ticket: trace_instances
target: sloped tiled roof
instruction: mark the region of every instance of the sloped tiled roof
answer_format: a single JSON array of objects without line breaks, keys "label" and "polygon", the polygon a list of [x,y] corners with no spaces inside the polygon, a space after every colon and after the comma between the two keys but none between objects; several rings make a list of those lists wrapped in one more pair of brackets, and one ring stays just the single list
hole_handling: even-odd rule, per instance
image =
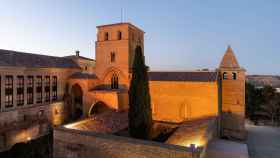
[{"label": "sloped tiled roof", "polygon": [[43,55],[33,54],[29,53],[6,50],[0,49],[0,66],[22,67],[37,68],[80,68],[74,61],[68,58],[59,57]]},{"label": "sloped tiled roof", "polygon": [[84,120],[79,121],[72,124],[65,125],[66,128],[74,129],[78,130],[96,132],[101,133],[112,134],[121,130],[123,130],[127,128],[128,126],[128,112],[126,111],[122,111],[118,112],[113,110],[109,110],[109,111],[98,114],[96,114]]},{"label": "sloped tiled roof", "polygon": [[80,59],[78,58],[86,60],[95,61],[94,59],[89,58],[81,56],[71,55],[69,56],[64,56],[67,58],[76,58]]},{"label": "sloped tiled roof", "polygon": [[94,74],[79,72],[77,72],[75,73],[70,76],[70,78],[75,79],[97,79],[97,76]]},{"label": "sloped tiled roof", "polygon": [[237,60],[231,47],[229,45],[226,51],[220,64],[220,68],[240,68],[240,67]]},{"label": "sloped tiled roof", "polygon": [[190,81],[207,82],[216,81],[218,73],[214,71],[194,71],[192,72],[148,72],[150,82],[151,81]]}]

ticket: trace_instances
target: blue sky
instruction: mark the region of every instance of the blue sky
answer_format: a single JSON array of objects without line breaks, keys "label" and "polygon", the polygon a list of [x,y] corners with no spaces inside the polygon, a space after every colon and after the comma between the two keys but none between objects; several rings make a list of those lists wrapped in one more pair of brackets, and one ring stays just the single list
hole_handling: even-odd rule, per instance
[{"label": "blue sky", "polygon": [[121,22],[121,7],[124,11],[123,21],[132,23],[145,30],[145,53],[147,64],[154,70],[189,70],[201,68],[207,68],[214,69],[218,66],[227,46],[231,45],[241,65],[246,68],[249,74],[273,74],[280,75],[280,5],[280,1],[276,0],[236,0],[232,1],[220,0],[145,0],[138,1],[132,0],[32,0],[25,1],[18,0],[2,0],[0,7],[0,49],[7,49],[59,56],[64,56],[72,54],[78,49],[83,56],[95,58],[94,42],[96,39],[96,26],[98,25]]}]

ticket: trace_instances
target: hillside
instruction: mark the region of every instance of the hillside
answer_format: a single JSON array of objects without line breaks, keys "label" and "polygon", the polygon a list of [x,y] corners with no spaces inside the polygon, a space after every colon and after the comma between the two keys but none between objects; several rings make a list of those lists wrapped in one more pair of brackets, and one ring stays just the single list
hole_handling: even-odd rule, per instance
[{"label": "hillside", "polygon": [[255,86],[259,86],[270,85],[275,88],[279,88],[280,86],[280,76],[270,75],[247,75],[246,80],[247,81],[255,85]]}]

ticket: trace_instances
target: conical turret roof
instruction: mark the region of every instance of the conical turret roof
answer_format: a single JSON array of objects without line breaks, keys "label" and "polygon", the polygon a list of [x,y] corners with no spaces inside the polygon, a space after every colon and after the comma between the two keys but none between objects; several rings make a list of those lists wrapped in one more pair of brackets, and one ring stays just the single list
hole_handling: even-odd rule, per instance
[{"label": "conical turret roof", "polygon": [[240,67],[237,60],[231,47],[229,45],[224,55],[220,64],[219,68],[240,68]]}]

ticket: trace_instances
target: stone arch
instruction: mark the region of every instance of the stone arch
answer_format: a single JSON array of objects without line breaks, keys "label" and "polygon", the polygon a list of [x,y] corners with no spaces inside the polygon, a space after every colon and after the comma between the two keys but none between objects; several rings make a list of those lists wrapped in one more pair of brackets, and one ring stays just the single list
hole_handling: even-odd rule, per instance
[{"label": "stone arch", "polygon": [[[127,76],[120,70],[114,67],[109,67],[111,68],[107,69],[103,75],[102,79],[104,84],[109,85],[110,85],[110,89],[112,84],[112,81],[113,77],[115,82],[116,80],[118,84],[117,85],[118,88],[123,88],[127,88],[126,85],[128,85],[128,76]],[[117,89],[117,88],[113,88],[113,89]]]},{"label": "stone arch", "polygon": [[91,116],[98,114],[105,113],[103,112],[111,111],[112,109],[108,107],[105,103],[101,101],[98,101],[94,103],[89,110],[88,115]]},{"label": "stone arch", "polygon": [[71,91],[71,97],[72,101],[71,112],[71,118],[75,120],[81,118],[83,115],[83,97],[84,93],[82,87],[77,83],[73,85],[72,84]]}]

